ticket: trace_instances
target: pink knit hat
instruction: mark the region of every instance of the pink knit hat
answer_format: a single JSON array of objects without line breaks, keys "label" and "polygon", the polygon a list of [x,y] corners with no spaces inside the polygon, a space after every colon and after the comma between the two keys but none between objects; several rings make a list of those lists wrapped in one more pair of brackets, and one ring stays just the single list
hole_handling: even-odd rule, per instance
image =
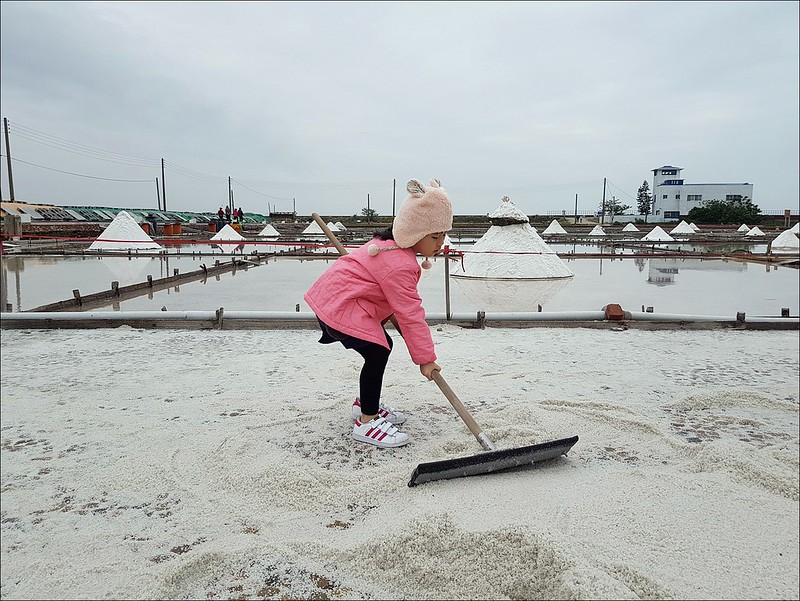
[{"label": "pink knit hat", "polygon": [[452,206],[447,194],[438,180],[432,179],[429,186],[425,186],[417,180],[411,180],[406,184],[409,195],[402,205],[393,222],[392,228],[394,241],[401,248],[409,248],[430,234],[452,230],[453,215]]}]

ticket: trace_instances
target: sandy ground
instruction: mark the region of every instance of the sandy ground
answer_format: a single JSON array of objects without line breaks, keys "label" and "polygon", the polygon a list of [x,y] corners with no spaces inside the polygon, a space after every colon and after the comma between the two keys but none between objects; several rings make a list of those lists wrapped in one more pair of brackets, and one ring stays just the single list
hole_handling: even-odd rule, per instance
[{"label": "sandy ground", "polygon": [[544,598],[611,599],[798,599],[800,337],[797,332],[596,330],[580,328],[475,329],[433,328],[445,378],[500,449],[577,435],[581,438],[567,457],[509,472],[406,486],[412,471],[421,462],[478,454],[482,450],[435,384],[422,379],[398,336],[386,378],[384,401],[407,413],[412,444],[396,450],[379,449],[351,441],[349,409],[357,389],[359,356],[338,346],[318,345],[315,331],[144,331],[127,328],[79,331],[1,331],[2,474],[2,599],[72,598],[275,599],[288,598],[525,599]]}]

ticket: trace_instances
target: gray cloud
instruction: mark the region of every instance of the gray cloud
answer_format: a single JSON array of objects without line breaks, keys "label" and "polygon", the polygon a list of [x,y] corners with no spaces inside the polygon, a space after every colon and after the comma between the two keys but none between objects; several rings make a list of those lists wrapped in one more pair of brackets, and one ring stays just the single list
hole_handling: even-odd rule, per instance
[{"label": "gray cloud", "polygon": [[[610,181],[609,191],[631,206],[639,185],[664,163],[682,166],[687,182],[746,181],[754,183],[754,199],[764,210],[798,206],[798,4],[793,2],[630,2],[354,3],[166,2],[132,3],[2,2],[2,113],[12,124],[12,156],[54,169],[111,178],[153,180],[160,175],[160,158],[168,160],[167,193],[170,209],[213,210],[227,198],[227,176],[237,179],[236,198],[247,210],[265,211],[268,202],[288,211],[294,198],[301,213],[358,214],[370,193],[371,206],[383,214],[391,213],[392,178],[398,179],[398,202],[407,179],[438,177],[450,191],[459,214],[487,213],[507,194],[527,213],[570,210],[578,193],[580,208],[593,209],[601,201],[603,177]],[[16,197],[27,201],[122,206],[156,206],[154,183],[102,182],[19,163],[14,166]],[[25,137],[26,129],[126,156],[150,158],[152,163],[136,165],[97,160]],[[2,191],[8,198],[7,173],[2,162]]]}]

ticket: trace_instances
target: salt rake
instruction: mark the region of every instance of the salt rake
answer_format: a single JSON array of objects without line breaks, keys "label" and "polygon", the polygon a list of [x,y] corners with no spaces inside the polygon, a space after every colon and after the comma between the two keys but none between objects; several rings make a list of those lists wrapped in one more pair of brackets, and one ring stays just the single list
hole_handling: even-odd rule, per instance
[{"label": "salt rake", "polygon": [[486,474],[556,458],[567,453],[578,440],[578,436],[522,447],[505,449],[497,449],[441,375],[436,369],[431,376],[456,411],[486,452],[471,456],[418,464],[407,485],[411,487],[429,481]]},{"label": "salt rake", "polygon": [[[487,474],[553,459],[566,454],[578,440],[578,436],[522,447],[506,449],[497,449],[441,375],[437,369],[432,372],[432,378],[486,452],[471,456],[419,464],[415,469],[407,486],[412,487],[429,481]],[[336,248],[341,255],[346,255],[347,251],[317,213],[312,213],[312,217]]]}]

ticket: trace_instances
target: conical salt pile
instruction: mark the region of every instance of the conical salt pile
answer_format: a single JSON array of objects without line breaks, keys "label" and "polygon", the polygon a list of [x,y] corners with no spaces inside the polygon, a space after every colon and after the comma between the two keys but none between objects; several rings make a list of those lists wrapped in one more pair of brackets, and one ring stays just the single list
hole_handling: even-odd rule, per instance
[{"label": "conical salt pile", "polygon": [[690,226],[695,232],[700,231],[700,228],[693,222],[689,224]]},{"label": "conical salt pile", "polygon": [[739,232],[748,232],[750,228],[745,224],[743,224],[736,230]]},{"label": "conical salt pile", "polygon": [[798,222],[791,228],[790,229],[791,232],[796,234],[800,234],[800,222]]},{"label": "conical salt pile", "polygon": [[318,223],[314,219],[309,224],[301,233],[303,235],[325,235]]},{"label": "conical salt pile", "polygon": [[528,217],[513,204],[508,198],[504,196],[503,201],[496,211],[489,215],[492,226],[473,246],[469,251],[464,251],[463,262],[455,265],[452,277],[502,279],[529,279],[566,278],[574,276],[567,266],[530,226]]},{"label": "conical salt pile", "polygon": [[795,233],[790,230],[786,230],[780,234],[772,241],[771,247],[772,253],[796,253],[800,252],[800,239]]},{"label": "conical salt pile", "polygon": [[258,235],[258,237],[279,237],[280,233],[271,225],[273,224],[267,224],[263,229]]},{"label": "conical salt pile", "polygon": [[211,240],[246,240],[243,236],[228,224],[226,224],[223,228],[212,237],[211,236]]},{"label": "conical salt pile", "polygon": [[591,236],[603,236],[607,235],[606,233],[600,225],[596,225],[589,233],[588,235]]},{"label": "conical salt pile", "polygon": [[762,236],[766,235],[757,227],[759,226],[755,226],[744,235],[750,237],[755,236]]},{"label": "conical salt pile", "polygon": [[567,232],[560,224],[555,218],[542,233],[545,234],[567,234]]},{"label": "conical salt pile", "polygon": [[637,232],[640,230],[632,223],[628,223],[623,229],[622,231],[625,232]]},{"label": "conical salt pile", "polygon": [[678,225],[669,232],[670,234],[685,235],[693,235],[695,232],[687,222],[682,220]]},{"label": "conical salt pile", "polygon": [[129,213],[125,211],[120,211],[113,220],[93,243],[89,246],[87,250],[107,250],[120,251],[137,249],[142,250],[163,250],[163,247],[158,244],[149,236]]},{"label": "conical salt pile", "polygon": [[671,236],[659,226],[655,226],[651,231],[642,238],[642,240],[653,241],[674,241],[674,238]]},{"label": "conical salt pile", "polygon": [[333,232],[339,231],[339,228],[331,221],[326,224],[329,229]]}]

